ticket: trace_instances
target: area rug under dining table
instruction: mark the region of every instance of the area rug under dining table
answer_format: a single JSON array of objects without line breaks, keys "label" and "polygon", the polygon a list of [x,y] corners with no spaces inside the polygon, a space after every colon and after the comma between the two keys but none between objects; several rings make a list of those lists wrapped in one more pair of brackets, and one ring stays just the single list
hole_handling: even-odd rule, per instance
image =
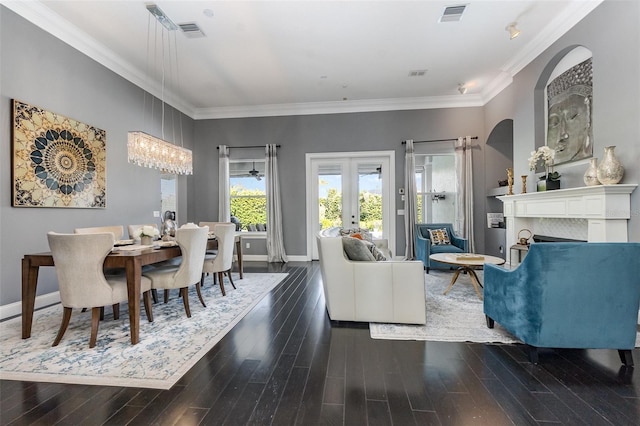
[{"label": "area rug under dining table", "polygon": [[278,284],[286,277],[287,273],[244,273],[244,279],[234,279],[237,289],[225,285],[227,295],[223,297],[218,286],[212,286],[212,275],[207,277],[202,293],[207,307],[201,305],[195,292],[195,285],[190,288],[189,298],[192,317],[187,318],[177,290],[172,291],[170,302],[153,304],[154,323],[148,323],[143,309],[140,324],[140,342],[136,345],[130,344],[128,311],[125,304],[121,304],[120,319],[113,320],[111,308],[105,308],[105,320],[100,323],[96,348],[89,349],[91,312],[74,311],[68,328],[58,347],[51,347],[62,318],[62,306],[58,304],[35,312],[31,339],[21,339],[21,321],[19,317],[0,323],[0,379],[29,381],[105,385],[167,389],[177,382],[181,377]]},{"label": "area rug under dining table", "polygon": [[[494,329],[487,328],[483,308],[483,301],[479,299],[473,288],[469,276],[461,274],[449,293],[443,295],[444,290],[449,286],[453,271],[441,270],[431,270],[429,274],[425,274],[426,308],[427,321],[425,325],[414,325],[370,323],[370,336],[375,339],[434,341],[467,342],[508,344],[521,342],[502,327],[496,321]],[[640,331],[636,336],[636,347],[640,347]],[[483,271],[479,270],[477,274],[482,283],[483,277]]]}]

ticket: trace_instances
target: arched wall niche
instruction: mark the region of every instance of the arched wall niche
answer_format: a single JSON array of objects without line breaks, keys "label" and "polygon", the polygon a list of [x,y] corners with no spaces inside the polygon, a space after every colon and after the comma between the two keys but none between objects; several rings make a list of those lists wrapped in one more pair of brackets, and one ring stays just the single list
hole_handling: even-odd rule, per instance
[{"label": "arched wall niche", "polygon": [[506,169],[513,166],[513,119],[504,119],[497,124],[491,131],[487,139],[485,154],[485,178],[487,183],[486,188],[488,189],[498,187],[498,181],[506,179]]}]

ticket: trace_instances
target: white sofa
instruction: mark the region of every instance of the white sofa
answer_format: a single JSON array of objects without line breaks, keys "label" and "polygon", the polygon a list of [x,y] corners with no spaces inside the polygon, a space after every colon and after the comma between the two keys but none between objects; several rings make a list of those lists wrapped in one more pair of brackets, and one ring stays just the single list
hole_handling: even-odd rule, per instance
[{"label": "white sofa", "polygon": [[[330,320],[369,322],[421,324],[426,323],[426,315],[423,265],[421,261],[388,260],[384,261],[350,261],[343,252],[342,238],[335,229],[320,231],[316,236],[326,305]],[[386,240],[375,240],[377,247],[384,248]]]}]

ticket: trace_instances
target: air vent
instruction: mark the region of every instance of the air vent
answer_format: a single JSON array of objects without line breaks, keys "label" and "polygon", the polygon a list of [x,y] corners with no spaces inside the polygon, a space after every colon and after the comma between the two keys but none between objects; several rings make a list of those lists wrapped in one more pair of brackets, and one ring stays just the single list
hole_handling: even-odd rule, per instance
[{"label": "air vent", "polygon": [[440,17],[439,22],[452,22],[461,21],[462,15],[466,8],[466,5],[459,5],[457,6],[450,6],[445,8],[442,16]]},{"label": "air vent", "polygon": [[189,38],[202,38],[206,36],[196,23],[193,22],[189,23],[184,23],[178,24],[184,35]]},{"label": "air vent", "polygon": [[428,70],[425,69],[421,70],[410,70],[408,76],[411,77],[420,77],[425,75],[427,71]]}]

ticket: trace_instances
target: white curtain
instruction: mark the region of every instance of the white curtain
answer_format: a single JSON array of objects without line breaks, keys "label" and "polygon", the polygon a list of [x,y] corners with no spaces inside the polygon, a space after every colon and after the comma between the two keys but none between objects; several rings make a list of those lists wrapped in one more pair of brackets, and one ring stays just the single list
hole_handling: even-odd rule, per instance
[{"label": "white curtain", "polygon": [[456,187],[457,194],[455,231],[459,235],[467,239],[469,244],[469,251],[473,253],[475,250],[473,227],[473,181],[471,136],[459,137],[455,147]]},{"label": "white curtain", "polygon": [[229,222],[231,213],[230,210],[230,192],[229,149],[227,145],[221,145],[218,147],[219,159],[219,208],[218,206],[219,214],[218,221],[223,222]]},{"label": "white curtain", "polygon": [[417,197],[417,193],[415,177],[415,157],[413,140],[407,140],[405,143],[405,200],[404,204],[405,216],[405,259],[410,260],[415,259],[415,226],[417,219],[417,209],[416,205]]},{"label": "white curtain", "polygon": [[267,252],[268,262],[287,262],[288,260],[284,249],[281,206],[281,199],[279,185],[276,144],[268,144],[266,147],[265,170],[267,210]]}]

